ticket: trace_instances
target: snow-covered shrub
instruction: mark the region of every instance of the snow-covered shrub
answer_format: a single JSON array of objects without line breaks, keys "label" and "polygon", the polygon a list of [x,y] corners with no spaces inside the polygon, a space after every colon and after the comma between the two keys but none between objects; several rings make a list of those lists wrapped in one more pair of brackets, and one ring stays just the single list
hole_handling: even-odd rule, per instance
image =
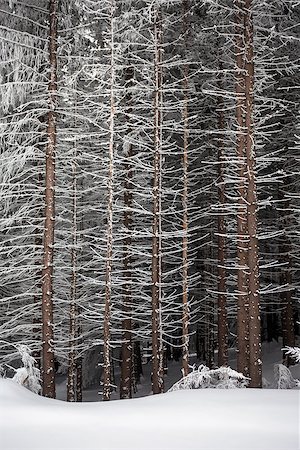
[{"label": "snow-covered shrub", "polygon": [[295,389],[300,388],[300,381],[296,379],[294,379],[290,371],[285,365],[281,364],[275,364],[274,367],[274,371],[275,387],[278,389]]},{"label": "snow-covered shrub", "polygon": [[22,385],[31,391],[38,394],[41,392],[41,385],[40,370],[35,367],[37,361],[30,355],[31,351],[27,346],[23,345],[18,345],[17,349],[21,357],[22,362],[24,366],[15,370],[15,374],[12,379],[14,381]]},{"label": "snow-covered shrub", "polygon": [[265,389],[271,389],[273,386],[271,382],[264,377],[262,377],[262,388]]},{"label": "snow-covered shrub", "polygon": [[192,372],[181,379],[170,388],[169,392],[186,389],[194,389],[217,388],[221,389],[246,388],[250,380],[242,374],[228,367],[222,367],[215,369],[210,369],[204,365],[200,365],[197,369],[194,365]]},{"label": "snow-covered shrub", "polygon": [[300,348],[298,347],[286,347],[282,349],[288,355],[292,358],[298,363],[300,363]]}]

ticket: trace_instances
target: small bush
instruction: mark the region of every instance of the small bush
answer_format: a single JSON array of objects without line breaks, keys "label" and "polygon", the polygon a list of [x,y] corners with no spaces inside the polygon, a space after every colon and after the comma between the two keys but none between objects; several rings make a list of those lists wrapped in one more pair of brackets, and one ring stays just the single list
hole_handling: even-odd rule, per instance
[{"label": "small bush", "polygon": [[222,367],[215,369],[210,369],[204,365],[200,365],[198,368],[194,367],[191,373],[184,377],[172,386],[169,390],[169,392],[186,389],[197,389],[214,388],[223,389],[246,388],[250,380],[242,374],[228,367]]}]

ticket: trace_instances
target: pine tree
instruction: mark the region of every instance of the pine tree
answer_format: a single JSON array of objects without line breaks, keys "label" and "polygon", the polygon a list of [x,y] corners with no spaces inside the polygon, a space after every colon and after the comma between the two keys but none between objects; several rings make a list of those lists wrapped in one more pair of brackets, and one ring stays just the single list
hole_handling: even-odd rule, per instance
[{"label": "pine tree", "polygon": [[43,389],[43,395],[47,397],[55,398],[55,369],[54,364],[53,335],[53,262],[55,211],[55,161],[56,139],[56,122],[57,118],[56,113],[57,91],[57,33],[58,5],[57,0],[50,0],[49,7],[49,64],[50,68],[49,83],[49,109],[47,121],[47,134],[48,140],[46,149],[45,196],[45,208],[44,249],[42,279],[42,327],[43,349],[43,363],[42,367]]}]

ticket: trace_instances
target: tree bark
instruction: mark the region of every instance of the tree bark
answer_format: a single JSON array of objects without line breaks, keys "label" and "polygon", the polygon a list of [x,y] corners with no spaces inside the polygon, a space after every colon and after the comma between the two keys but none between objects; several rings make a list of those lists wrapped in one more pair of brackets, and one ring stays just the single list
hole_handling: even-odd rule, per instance
[{"label": "tree bark", "polygon": [[154,66],[155,83],[154,102],[154,166],[153,189],[153,223],[152,246],[152,390],[154,395],[163,392],[163,383],[162,362],[163,358],[162,351],[161,329],[162,325],[161,320],[161,231],[161,169],[161,95],[161,63],[162,59],[161,40],[161,12],[157,6],[154,12],[154,39],[155,43]]},{"label": "tree bark", "polygon": [[[183,230],[182,249],[182,301],[183,305],[182,322],[182,327],[183,331],[182,336],[182,366],[183,376],[187,376],[189,372],[189,314],[188,291],[188,157],[189,135],[188,88],[189,90],[188,73],[188,66],[186,63],[183,68],[183,79],[182,83],[183,93],[183,105],[182,116],[184,129],[183,130],[183,182],[182,201],[183,213],[182,226]],[[188,0],[183,0],[182,4],[183,24],[183,35],[186,53],[188,46],[187,40],[188,26],[188,16],[189,4]]]},{"label": "tree bark", "polygon": [[[221,135],[218,141],[218,195],[220,210],[218,217],[218,367],[225,366],[228,364],[228,333],[227,310],[226,287],[226,271],[225,267],[226,251],[226,240],[225,236],[226,232],[226,225],[225,218],[223,214],[225,202],[224,163],[224,135],[223,135],[225,127],[224,108],[223,96],[218,96],[218,129]],[[221,92],[223,87],[221,76],[222,78],[223,67],[221,60],[219,64],[220,73],[218,81],[218,86]]]},{"label": "tree bark", "polygon": [[259,254],[257,232],[257,210],[258,210],[256,193],[254,140],[253,115],[254,66],[253,31],[252,0],[245,0],[244,30],[245,30],[246,63],[245,68],[245,92],[246,96],[245,121],[246,142],[245,142],[247,166],[247,179],[248,183],[247,196],[247,207],[248,229],[249,238],[248,251],[249,283],[249,343],[250,387],[262,387],[261,337],[260,299],[259,292]]},{"label": "tree bark", "polygon": [[[83,393],[82,390],[82,386],[83,382],[82,377],[82,358],[81,356],[77,356],[76,363],[76,401],[78,402],[82,402]],[[81,328],[79,325],[78,335],[80,335],[81,329]]]},{"label": "tree bark", "polygon": [[[131,317],[132,311],[132,294],[131,290],[132,272],[132,260],[131,253],[132,239],[131,235],[132,223],[132,163],[131,159],[133,155],[133,145],[129,143],[126,156],[124,190],[124,225],[126,232],[126,236],[124,240],[124,254],[123,259],[124,273],[124,277],[126,281],[124,288],[124,298],[123,309],[125,317],[122,324],[123,334],[123,338],[121,354],[121,373],[120,396],[123,399],[132,397],[133,348],[132,345],[132,321]],[[129,125],[130,119],[130,114],[132,111],[132,93],[127,94],[127,122]],[[126,78],[127,80],[127,86],[131,86],[134,74],[131,68],[127,70]],[[128,133],[132,130],[129,126]]]},{"label": "tree bark", "polygon": [[[280,245],[280,261],[285,266],[281,268],[280,279],[280,286],[287,286],[287,290],[280,294],[282,310],[281,317],[282,329],[283,347],[289,346],[294,347],[295,345],[294,316],[294,310],[292,297],[293,293],[291,289],[292,282],[291,261],[290,255],[291,247],[290,241],[286,235],[285,231],[289,226],[289,219],[287,214],[290,210],[290,204],[289,200],[285,199],[282,190],[279,190],[279,198],[282,202],[282,208],[284,210],[280,219],[280,227],[284,232],[282,239],[285,239]],[[283,363],[288,366],[291,364],[292,360],[283,350]]]},{"label": "tree bark", "polygon": [[[67,390],[67,401],[73,402],[76,401],[76,374],[77,370],[76,359],[76,343],[78,327],[77,324],[77,315],[78,309],[76,304],[77,296],[77,147],[76,149],[77,143],[75,140],[72,168],[72,192],[73,196],[72,215],[72,236],[73,240],[71,254],[71,265],[72,269],[71,278],[70,306],[69,315],[69,358],[68,367]],[[77,125],[75,117],[75,130]]]},{"label": "tree bark", "polygon": [[105,304],[104,319],[103,342],[103,400],[106,401],[110,400],[111,392],[111,359],[110,336],[111,297],[112,289],[112,279],[111,275],[112,271],[113,222],[113,211],[114,157],[114,131],[115,109],[115,66],[114,43],[114,21],[115,1],[111,0],[110,15],[111,51],[110,70],[110,108],[109,131],[109,159],[108,182],[108,195],[107,218],[107,239],[106,262],[105,289]]},{"label": "tree bark", "polygon": [[248,325],[249,309],[247,268],[248,256],[248,239],[247,216],[247,204],[246,200],[247,194],[246,177],[247,171],[245,141],[245,125],[244,121],[245,101],[245,75],[244,56],[245,52],[244,41],[244,0],[237,1],[238,10],[236,16],[236,21],[237,25],[236,30],[236,62],[237,68],[236,85],[237,103],[236,110],[237,132],[237,155],[239,162],[238,176],[240,181],[238,190],[239,196],[239,205],[237,217],[237,258],[238,262],[237,301],[237,370],[247,376],[249,375],[249,329]]},{"label": "tree bark", "polygon": [[56,138],[56,109],[57,87],[57,16],[58,0],[50,0],[49,5],[49,18],[50,22],[49,33],[49,58],[50,68],[49,91],[49,106],[47,132],[48,140],[46,148],[46,165],[45,214],[44,239],[43,246],[44,252],[43,259],[42,282],[42,327],[43,349],[42,381],[43,387],[43,395],[51,398],[55,398],[55,374],[54,359],[53,336],[53,259],[54,237],[55,215],[55,160]]}]

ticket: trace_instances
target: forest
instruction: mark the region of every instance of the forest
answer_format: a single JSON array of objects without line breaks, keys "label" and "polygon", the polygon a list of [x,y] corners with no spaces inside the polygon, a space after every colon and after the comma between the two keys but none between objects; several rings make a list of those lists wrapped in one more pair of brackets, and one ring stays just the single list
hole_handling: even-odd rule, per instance
[{"label": "forest", "polygon": [[[300,388],[300,382],[292,378],[299,369],[300,301],[300,193],[299,189],[300,153],[300,2],[296,0],[0,0],[0,374],[11,379],[22,365],[39,379],[42,396],[81,403],[90,388],[96,389],[93,401],[124,399],[168,391],[175,382],[179,390],[190,381],[194,388],[210,380],[229,377],[234,387],[267,388],[271,382],[264,371],[267,364],[276,365],[277,388]],[[28,372],[21,384],[28,385]]]}]

